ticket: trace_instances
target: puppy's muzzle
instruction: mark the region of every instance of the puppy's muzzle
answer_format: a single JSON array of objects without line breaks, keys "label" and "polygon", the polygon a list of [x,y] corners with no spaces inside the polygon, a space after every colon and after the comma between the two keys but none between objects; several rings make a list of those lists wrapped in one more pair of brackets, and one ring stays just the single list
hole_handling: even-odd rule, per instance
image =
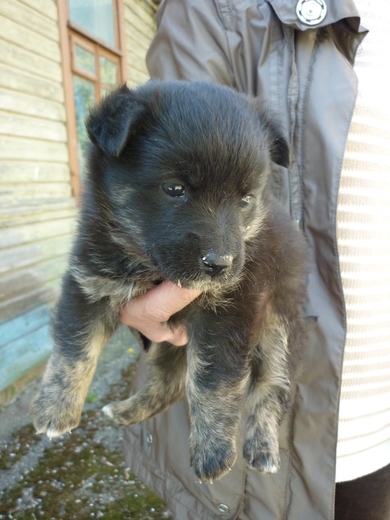
[{"label": "puppy's muzzle", "polygon": [[224,270],[232,266],[233,262],[233,257],[230,255],[219,255],[214,253],[210,253],[201,257],[200,265],[203,271],[212,277],[220,273]]}]

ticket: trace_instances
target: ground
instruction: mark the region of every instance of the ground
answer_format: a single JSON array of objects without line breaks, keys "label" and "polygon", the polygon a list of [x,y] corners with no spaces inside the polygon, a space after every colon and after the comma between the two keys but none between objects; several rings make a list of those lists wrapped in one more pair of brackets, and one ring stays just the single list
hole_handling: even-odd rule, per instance
[{"label": "ground", "polygon": [[122,435],[121,429],[111,423],[101,412],[101,408],[113,400],[128,397],[139,351],[138,345],[126,327],[121,327],[111,342],[104,350],[99,362],[98,368],[88,396],[80,426],[71,433],[50,441],[46,436],[36,435],[28,411],[29,404],[38,389],[39,381],[29,386],[9,405],[0,410],[0,519],[46,520],[99,518],[105,520],[160,520],[172,517],[164,502],[150,490],[125,467],[121,451]]}]

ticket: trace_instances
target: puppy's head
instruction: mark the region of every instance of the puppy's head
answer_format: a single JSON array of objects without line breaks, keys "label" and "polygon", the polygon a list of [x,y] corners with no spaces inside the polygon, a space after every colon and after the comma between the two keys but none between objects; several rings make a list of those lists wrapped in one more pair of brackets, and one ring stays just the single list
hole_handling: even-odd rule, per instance
[{"label": "puppy's head", "polygon": [[253,99],[239,94],[231,89],[204,82],[151,82],[133,91],[124,86],[106,98],[91,112],[87,122],[87,129],[93,145],[89,162],[89,188],[95,192],[98,203],[109,209],[110,219],[114,224],[111,233],[117,243],[134,251],[135,246],[139,256],[148,260],[163,277],[187,287],[195,287],[206,290],[236,283],[242,272],[248,246],[260,230],[269,207],[267,184],[272,161],[284,166],[288,164],[288,150],[286,142],[268,116]]}]

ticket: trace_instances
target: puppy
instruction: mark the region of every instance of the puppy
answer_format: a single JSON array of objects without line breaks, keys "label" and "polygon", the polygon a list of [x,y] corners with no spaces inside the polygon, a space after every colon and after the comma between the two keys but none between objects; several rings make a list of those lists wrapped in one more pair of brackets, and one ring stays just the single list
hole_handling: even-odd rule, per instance
[{"label": "puppy", "polygon": [[279,466],[278,426],[288,405],[305,337],[302,307],[304,303],[307,253],[304,239],[272,197],[269,185],[271,161],[287,167],[289,154],[286,142],[274,123],[256,100],[239,94],[231,89],[203,82],[151,82],[132,91],[124,86],[105,98],[90,114],[86,123],[91,144],[79,229],[53,322],[54,349],[42,381],[42,388],[30,407],[37,431],[53,438],[78,426],[83,405],[101,350],[117,326],[120,307],[126,302],[164,280],[169,280],[184,287],[201,289],[203,295],[169,320],[169,325],[185,325],[190,340],[184,349],[167,344],[153,344],[148,355],[149,375],[145,387],[129,399],[108,405],[104,410],[117,424],[135,424],[165,410],[187,395],[191,423],[190,446],[191,463],[200,481],[217,479],[230,469],[236,458],[236,440],[244,397],[248,416],[243,454],[249,465],[263,472],[276,472]]}]

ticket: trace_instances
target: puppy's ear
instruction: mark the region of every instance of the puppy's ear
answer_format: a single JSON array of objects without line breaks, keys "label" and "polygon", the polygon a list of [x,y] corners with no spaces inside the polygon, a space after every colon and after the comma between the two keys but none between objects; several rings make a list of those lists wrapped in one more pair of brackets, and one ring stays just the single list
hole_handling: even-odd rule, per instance
[{"label": "puppy's ear", "polygon": [[271,160],[275,163],[288,169],[290,162],[290,156],[289,147],[285,138],[279,128],[273,122],[269,120],[267,124],[269,131],[270,139],[271,143],[270,144]]},{"label": "puppy's ear", "polygon": [[86,127],[90,140],[107,155],[114,156],[119,156],[127,142],[132,130],[140,119],[146,110],[146,102],[134,92],[128,89],[126,85],[124,85],[115,91],[107,96],[96,106],[91,109],[86,121]]},{"label": "puppy's ear", "polygon": [[277,121],[277,119],[265,106],[264,102],[256,98],[253,100],[255,109],[260,119],[260,122],[265,130],[268,134],[270,147],[271,159],[274,163],[287,168],[290,163],[290,155],[288,143],[281,130]]}]

